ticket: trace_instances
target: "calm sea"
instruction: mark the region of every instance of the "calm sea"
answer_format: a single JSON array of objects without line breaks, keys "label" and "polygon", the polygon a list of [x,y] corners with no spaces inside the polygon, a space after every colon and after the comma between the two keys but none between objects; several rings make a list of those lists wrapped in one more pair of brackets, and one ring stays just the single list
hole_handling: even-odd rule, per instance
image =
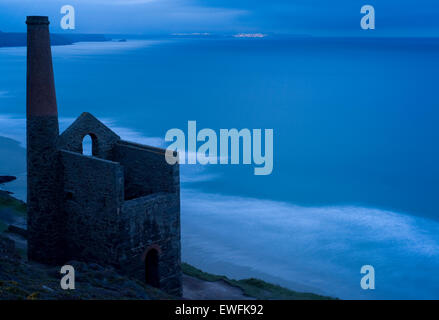
[{"label": "calm sea", "polygon": [[[183,259],[205,270],[238,278],[258,277],[295,289],[322,293],[343,298],[439,298],[439,203],[438,199],[439,181],[439,100],[437,79],[439,72],[439,39],[348,39],[326,38],[268,39],[225,39],[131,40],[127,42],[85,43],[53,48],[55,75],[59,111],[62,130],[83,111],[91,112],[113,128],[124,138],[163,147],[166,130],[177,128],[187,131],[187,120],[196,120],[198,129],[269,128],[274,130],[274,170],[270,176],[254,176],[252,165],[183,166],[182,171],[182,229]],[[25,48],[2,48],[0,52],[0,131],[0,143],[0,174],[15,174],[21,178],[9,186],[20,197],[24,197]],[[367,291],[360,289],[362,265],[373,265],[376,273],[376,289]]]}]

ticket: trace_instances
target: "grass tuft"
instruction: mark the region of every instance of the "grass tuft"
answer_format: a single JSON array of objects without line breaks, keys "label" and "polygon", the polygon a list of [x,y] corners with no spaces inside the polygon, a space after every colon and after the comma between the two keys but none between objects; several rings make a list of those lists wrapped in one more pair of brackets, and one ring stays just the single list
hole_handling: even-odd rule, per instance
[{"label": "grass tuft", "polygon": [[241,289],[245,295],[256,299],[283,300],[332,300],[333,298],[310,293],[297,292],[277,285],[266,282],[262,280],[253,278],[239,280],[229,279],[227,276],[210,274],[194,267],[186,263],[182,263],[182,270],[184,274],[197,278],[201,280],[213,282],[222,280],[230,285]]},{"label": "grass tuft", "polygon": [[23,201],[18,200],[7,194],[2,192],[1,194],[0,192],[0,208],[10,208],[16,211],[18,215],[23,216],[27,215],[26,214],[26,205]]}]

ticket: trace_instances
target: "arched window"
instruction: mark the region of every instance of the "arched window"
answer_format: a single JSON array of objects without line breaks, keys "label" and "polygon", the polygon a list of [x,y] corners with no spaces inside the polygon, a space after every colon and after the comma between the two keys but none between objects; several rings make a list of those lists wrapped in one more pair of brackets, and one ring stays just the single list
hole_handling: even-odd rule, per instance
[{"label": "arched window", "polygon": [[91,136],[90,135],[86,135],[83,139],[82,149],[83,151],[83,155],[90,156],[94,155],[93,154],[93,141]]},{"label": "arched window", "polygon": [[145,259],[145,278],[146,284],[147,284],[153,287],[159,288],[159,254],[157,250],[155,249],[150,249],[147,253]]}]

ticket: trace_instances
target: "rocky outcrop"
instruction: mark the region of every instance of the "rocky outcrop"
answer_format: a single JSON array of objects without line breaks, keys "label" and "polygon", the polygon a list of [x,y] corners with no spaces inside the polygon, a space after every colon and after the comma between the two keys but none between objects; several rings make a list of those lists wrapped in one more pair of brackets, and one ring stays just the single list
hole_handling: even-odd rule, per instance
[{"label": "rocky outcrop", "polygon": [[16,226],[14,225],[9,225],[7,229],[7,232],[14,234],[16,234],[20,236],[25,239],[27,239],[27,230],[24,229]]},{"label": "rocky outcrop", "polygon": [[14,176],[0,176],[0,184],[6,183],[9,182],[16,180],[16,177]]}]

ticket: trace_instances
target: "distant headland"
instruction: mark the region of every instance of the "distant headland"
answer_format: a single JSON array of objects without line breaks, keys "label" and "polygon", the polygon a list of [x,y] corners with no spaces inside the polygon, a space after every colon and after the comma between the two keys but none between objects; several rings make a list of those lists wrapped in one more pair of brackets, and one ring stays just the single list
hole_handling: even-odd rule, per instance
[{"label": "distant headland", "polygon": [[[51,34],[51,45],[69,45],[73,44],[77,42],[100,42],[111,41],[112,39],[100,34]],[[0,47],[22,47],[26,46],[27,41],[27,37],[26,33],[4,32],[0,31]]]}]

